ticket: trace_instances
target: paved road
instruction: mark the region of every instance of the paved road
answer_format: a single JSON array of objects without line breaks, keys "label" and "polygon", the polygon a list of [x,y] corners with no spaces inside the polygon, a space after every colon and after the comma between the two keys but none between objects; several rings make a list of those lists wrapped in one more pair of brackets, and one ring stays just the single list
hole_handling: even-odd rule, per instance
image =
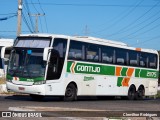
[{"label": "paved road", "polygon": [[55,107],[74,108],[84,109],[103,110],[111,110],[115,111],[119,110],[128,111],[160,111],[160,99],[155,99],[157,100],[151,99],[149,99],[137,101],[133,101],[117,99],[107,100],[107,97],[105,100],[97,99],[93,97],[83,98],[79,98],[79,100],[78,101],[70,102],[65,102],[61,100],[60,101],[58,97],[47,97],[45,98],[41,101],[33,101],[29,96],[25,95],[11,95],[7,96],[0,96],[0,111],[8,110],[9,107],[17,107],[24,106],[47,107]]},{"label": "paved road", "polygon": [[78,101],[70,102],[65,102],[61,100],[60,101],[58,97],[47,97],[41,101],[33,101],[29,96],[25,95],[10,95],[6,96],[0,96],[0,111],[5,111],[17,109],[18,111],[22,109],[26,110],[45,111],[58,111],[56,110],[65,111],[70,111],[68,110],[77,111],[82,110],[87,111],[85,110],[92,111],[96,110],[101,111],[146,111],[156,111],[154,112],[160,111],[160,99],[155,99],[157,100],[152,99],[148,99],[140,101],[131,101],[118,99],[114,99],[110,100],[107,99],[103,100],[94,98],[96,97],[83,98],[79,98]]}]

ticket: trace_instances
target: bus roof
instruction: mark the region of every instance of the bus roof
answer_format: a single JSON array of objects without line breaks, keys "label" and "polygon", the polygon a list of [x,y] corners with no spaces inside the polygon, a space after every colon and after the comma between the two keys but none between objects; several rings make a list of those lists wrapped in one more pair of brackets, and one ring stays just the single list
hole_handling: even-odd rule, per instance
[{"label": "bus roof", "polygon": [[74,40],[87,42],[90,43],[100,44],[107,45],[115,47],[119,47],[121,48],[133,50],[147,52],[151,53],[155,53],[158,54],[158,51],[156,50],[151,49],[139,48],[131,47],[129,46],[125,43],[117,41],[110,40],[93,37],[85,36],[71,36],[65,35],[51,34],[39,33],[37,34],[21,34],[20,36],[24,37],[26,36],[30,37],[28,36],[32,37],[30,36],[35,37],[51,37],[56,38],[54,37],[59,38],[67,38],[67,39],[69,38]]},{"label": "bus roof", "polygon": [[66,38],[71,37],[69,38],[74,39],[85,40],[83,39],[93,41],[98,41],[107,43],[112,44],[125,46],[129,46],[127,44],[122,42],[110,40],[93,37],[83,36],[69,36],[65,35],[51,34],[23,34],[19,36],[32,36],[36,37],[34,36],[43,37],[59,37]]}]

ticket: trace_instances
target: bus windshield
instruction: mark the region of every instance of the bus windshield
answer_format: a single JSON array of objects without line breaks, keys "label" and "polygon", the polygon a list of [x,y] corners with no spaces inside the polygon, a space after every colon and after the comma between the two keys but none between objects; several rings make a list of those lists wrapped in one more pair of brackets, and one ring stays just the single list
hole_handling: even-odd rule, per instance
[{"label": "bus windshield", "polygon": [[14,48],[11,53],[10,59],[8,67],[8,74],[13,77],[18,77],[27,78],[31,78],[44,77],[46,64],[44,60],[43,62],[43,49],[29,49],[25,48],[21,49],[17,48]]}]

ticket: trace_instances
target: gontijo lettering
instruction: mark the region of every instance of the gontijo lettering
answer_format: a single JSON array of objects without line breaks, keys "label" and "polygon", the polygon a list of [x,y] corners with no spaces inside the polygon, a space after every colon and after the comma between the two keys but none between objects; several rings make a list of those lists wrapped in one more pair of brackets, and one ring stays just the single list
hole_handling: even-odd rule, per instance
[{"label": "gontijo lettering", "polygon": [[77,68],[76,66],[77,71],[81,71],[90,72],[100,73],[100,67],[92,66],[78,65],[77,64]]}]

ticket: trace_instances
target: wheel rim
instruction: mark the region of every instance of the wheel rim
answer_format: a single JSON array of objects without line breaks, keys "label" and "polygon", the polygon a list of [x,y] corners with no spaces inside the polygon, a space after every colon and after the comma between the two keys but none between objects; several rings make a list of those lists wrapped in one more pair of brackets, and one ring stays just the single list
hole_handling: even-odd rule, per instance
[{"label": "wheel rim", "polygon": [[132,100],[135,98],[135,89],[132,87],[131,87],[128,94],[129,99]]},{"label": "wheel rim", "polygon": [[72,97],[74,93],[72,88],[68,88],[66,92],[66,97]]},{"label": "wheel rim", "polygon": [[65,94],[64,100],[67,101],[73,101],[77,99],[77,90],[74,84],[69,84],[66,89]]},{"label": "wheel rim", "polygon": [[132,90],[129,92],[129,96],[132,98],[134,98],[135,95],[134,90]]},{"label": "wheel rim", "polygon": [[144,90],[141,86],[138,91],[138,97],[142,98],[144,95]]}]

